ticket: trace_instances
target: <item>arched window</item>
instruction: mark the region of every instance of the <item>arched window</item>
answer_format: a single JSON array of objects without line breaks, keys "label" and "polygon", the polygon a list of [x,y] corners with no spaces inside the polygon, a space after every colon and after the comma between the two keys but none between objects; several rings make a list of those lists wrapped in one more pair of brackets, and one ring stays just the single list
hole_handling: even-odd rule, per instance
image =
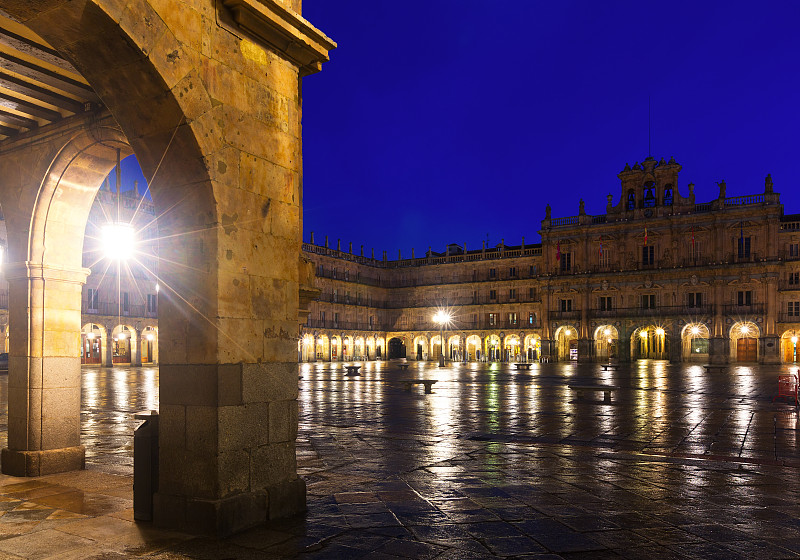
[{"label": "arched window", "polygon": [[647,208],[656,206],[655,185],[653,182],[646,182],[643,188],[644,191],[643,196],[643,207]]},{"label": "arched window", "polygon": [[627,204],[626,206],[627,210],[631,210],[635,209],[636,203],[636,198],[635,193],[633,189],[628,190],[627,199]]},{"label": "arched window", "polygon": [[667,184],[664,189],[663,204],[666,206],[671,206],[673,203],[673,188],[671,184]]}]

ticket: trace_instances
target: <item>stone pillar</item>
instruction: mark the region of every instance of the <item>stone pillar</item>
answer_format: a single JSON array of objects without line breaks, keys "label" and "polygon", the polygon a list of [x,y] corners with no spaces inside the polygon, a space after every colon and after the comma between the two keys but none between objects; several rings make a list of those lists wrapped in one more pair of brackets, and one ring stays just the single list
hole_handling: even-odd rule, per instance
[{"label": "stone pillar", "polygon": [[630,363],[631,361],[630,333],[628,327],[624,326],[619,326],[618,331],[619,337],[617,343],[617,347],[618,361],[621,363]]},{"label": "stone pillar", "polygon": [[131,367],[140,367],[142,364],[142,330],[135,327],[131,333],[130,343],[131,341]]},{"label": "stone pillar", "polygon": [[776,332],[777,308],[777,276],[771,275],[766,280],[764,288],[766,305],[765,314],[764,335],[759,341],[759,362],[765,364],[777,364],[781,363],[780,347],[780,339]]},{"label": "stone pillar", "polygon": [[715,311],[712,323],[711,336],[709,339],[709,364],[728,364],[730,355],[730,339],[726,336],[723,309],[724,300],[722,280],[714,279],[714,307]]},{"label": "stone pillar", "polygon": [[594,359],[594,340],[590,338],[582,338],[578,340],[578,362],[592,362]]},{"label": "stone pillar", "polygon": [[669,361],[672,363],[680,363],[682,360],[682,343],[679,331],[676,335],[674,331],[679,325],[674,325],[671,331],[664,336],[668,342],[669,348]]},{"label": "stone pillar", "polygon": [[8,447],[2,450],[2,473],[18,476],[37,476],[83,468],[85,451],[80,442],[81,359],[78,353],[81,327],[81,290],[90,270],[47,267],[28,262],[8,263],[5,268],[9,286],[10,347],[8,393]]},{"label": "stone pillar", "polygon": [[113,327],[105,324],[106,335],[102,345],[101,343],[101,361],[103,367],[113,367]]},{"label": "stone pillar", "polygon": [[541,358],[545,358],[549,361],[555,361],[554,356],[555,345],[555,341],[548,339],[543,338],[541,341]]}]

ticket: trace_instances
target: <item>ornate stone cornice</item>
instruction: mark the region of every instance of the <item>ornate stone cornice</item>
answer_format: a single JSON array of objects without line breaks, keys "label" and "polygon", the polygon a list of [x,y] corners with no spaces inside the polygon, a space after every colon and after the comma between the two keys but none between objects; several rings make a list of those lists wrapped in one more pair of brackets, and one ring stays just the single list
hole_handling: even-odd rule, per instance
[{"label": "ornate stone cornice", "polygon": [[329,51],[335,49],[337,44],[299,15],[287,9],[274,0],[222,0],[222,4],[230,13],[235,24],[253,38],[290,61],[298,65],[303,76],[320,71],[322,63],[329,60]]}]

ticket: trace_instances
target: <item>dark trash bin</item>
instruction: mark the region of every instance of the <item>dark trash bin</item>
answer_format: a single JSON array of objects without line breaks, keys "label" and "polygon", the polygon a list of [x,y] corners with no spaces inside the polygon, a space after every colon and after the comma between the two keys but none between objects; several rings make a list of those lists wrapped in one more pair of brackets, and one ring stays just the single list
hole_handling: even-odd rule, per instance
[{"label": "dark trash bin", "polygon": [[145,421],[134,432],[134,478],[133,485],[134,519],[138,521],[153,521],[153,495],[158,489],[158,472],[159,450],[158,427],[158,411],[149,410],[140,412],[135,414],[135,419]]}]

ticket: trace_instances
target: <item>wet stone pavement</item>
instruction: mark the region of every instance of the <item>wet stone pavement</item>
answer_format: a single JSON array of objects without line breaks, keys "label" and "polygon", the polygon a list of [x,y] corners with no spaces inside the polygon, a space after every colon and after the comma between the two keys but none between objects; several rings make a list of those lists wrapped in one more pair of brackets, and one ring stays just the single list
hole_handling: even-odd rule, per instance
[{"label": "wet stone pavement", "polygon": [[[600,365],[534,364],[529,371],[516,371],[511,364],[412,364],[406,372],[393,363],[365,363],[359,377],[347,377],[342,363],[300,364],[300,428],[297,445],[298,470],[308,484],[308,511],[305,516],[272,523],[222,541],[161,531],[132,521],[131,487],[133,411],[157,407],[157,368],[85,368],[82,410],[83,440],[87,447],[87,471],[29,479],[0,477],[0,558],[94,558],[106,560],[138,556],[163,559],[282,558],[426,558],[449,559],[488,558],[800,558],[800,444],[797,408],[772,399],[785,366],[733,366],[708,373],[702,367],[642,361],[605,372]],[[578,393],[569,385],[615,386],[607,403],[601,390]],[[404,379],[437,379],[430,395],[418,384],[405,391]],[[6,377],[1,378],[0,393],[6,403]]]}]

